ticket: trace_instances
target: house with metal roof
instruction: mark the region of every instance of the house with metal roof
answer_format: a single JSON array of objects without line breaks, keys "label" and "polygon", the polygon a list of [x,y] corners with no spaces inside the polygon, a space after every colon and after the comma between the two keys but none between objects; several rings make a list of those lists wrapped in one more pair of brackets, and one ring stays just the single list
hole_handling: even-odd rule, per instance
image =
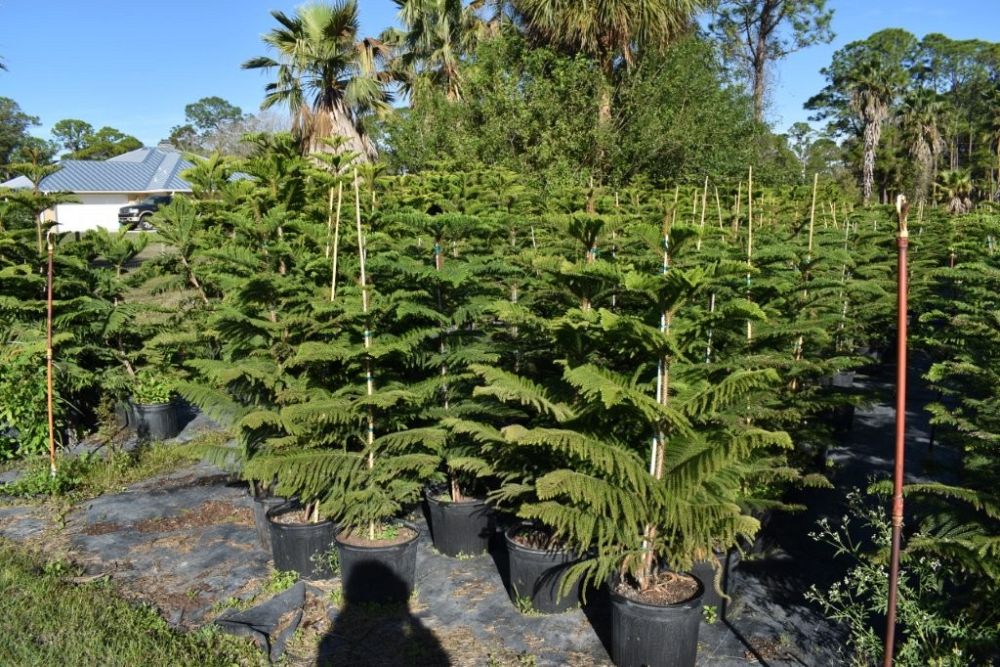
[{"label": "house with metal roof", "polygon": [[[62,232],[85,231],[97,228],[118,229],[118,213],[120,208],[155,194],[191,193],[190,184],[180,177],[180,173],[194,165],[182,157],[181,153],[167,143],[153,148],[145,147],[105,160],[64,160],[59,163],[60,170],[42,179],[39,188],[43,193],[66,192],[74,194],[79,202],[59,204],[45,216],[58,223]],[[0,187],[19,189],[32,187],[30,180],[21,176],[0,184]]]}]

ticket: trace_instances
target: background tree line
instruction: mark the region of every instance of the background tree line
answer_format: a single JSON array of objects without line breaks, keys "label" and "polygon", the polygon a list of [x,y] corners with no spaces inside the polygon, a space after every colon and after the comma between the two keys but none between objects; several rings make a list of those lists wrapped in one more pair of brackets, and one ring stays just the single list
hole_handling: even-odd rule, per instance
[{"label": "background tree line", "polygon": [[[185,107],[185,121],[173,128],[168,140],[179,149],[199,154],[245,154],[244,133],[293,129],[306,153],[324,148],[330,135],[346,137],[334,150],[351,150],[362,161],[383,160],[392,172],[404,173],[451,164],[463,168],[496,166],[531,173],[542,183],[562,180],[585,185],[697,182],[706,176],[735,182],[752,163],[761,184],[802,184],[815,173],[848,189],[859,185],[863,201],[889,201],[902,190],[922,201],[940,200],[956,212],[997,194],[1000,171],[1000,45],[933,34],[920,39],[901,29],[887,29],[839,49],[823,72],[829,83],[805,104],[825,126],[819,132],[803,122],[778,135],[765,123],[769,89],[776,63],[790,53],[832,39],[833,12],[824,0],[602,0],[581,11],[577,3],[559,0],[395,0],[400,25],[373,37],[360,34],[356,0],[304,4],[292,13],[272,12],[278,24],[263,38],[268,52],[242,65],[270,73],[260,115],[251,115],[220,97],[205,97]],[[140,142],[119,130],[69,118],[54,124],[51,143],[29,135],[39,121],[5,97],[0,100],[0,164],[47,162],[55,158],[104,159],[137,147]],[[288,109],[288,120],[269,112],[272,108]]]}]

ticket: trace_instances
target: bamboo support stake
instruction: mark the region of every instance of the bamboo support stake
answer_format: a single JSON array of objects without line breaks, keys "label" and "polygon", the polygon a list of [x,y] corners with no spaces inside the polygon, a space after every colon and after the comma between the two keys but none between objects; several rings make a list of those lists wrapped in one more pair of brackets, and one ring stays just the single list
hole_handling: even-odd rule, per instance
[{"label": "bamboo support stake", "polygon": [[[714,327],[710,327],[708,333],[705,362],[710,364],[711,358],[713,342]],[[710,308],[709,310],[710,314],[714,314],[716,309],[716,294],[713,292],[710,296]]]},{"label": "bamboo support stake", "polygon": [[[657,480],[662,479],[664,472],[664,452],[666,435],[661,423],[658,423],[652,443],[649,472]],[[643,566],[640,585],[645,585],[649,577],[653,572],[653,555],[650,545],[655,541],[657,532],[655,525],[650,524],[646,526],[644,533],[643,546],[645,553],[643,557]],[[669,402],[669,371],[668,360],[661,356],[658,360],[656,394],[657,403],[666,406]],[[661,269],[661,274],[665,275],[669,270],[670,266],[669,245],[669,233],[673,222],[668,223],[665,216],[663,228],[663,255]],[[670,324],[669,313],[661,311],[660,331],[665,337],[669,330]],[[676,216],[676,204],[671,219]]]},{"label": "bamboo support stake", "polygon": [[[842,317],[838,327],[838,336],[837,345],[840,345],[842,335],[845,328],[847,317],[849,301],[846,292],[846,282],[848,274],[848,266],[846,262],[842,265],[842,272],[841,289],[839,296],[842,300]],[[846,254],[849,247],[851,229],[851,225],[849,219],[845,223],[844,249]],[[854,229],[855,235],[857,232],[857,223],[855,223]]]},{"label": "bamboo support stake", "polygon": [[331,294],[330,298],[331,302],[335,300],[337,285],[337,273],[339,250],[339,229],[341,217],[341,211],[343,182],[338,184],[338,190],[335,222],[333,232],[333,247],[332,249],[333,257],[331,273]]},{"label": "bamboo support stake", "polygon": [[732,234],[734,239],[737,237],[739,228],[739,219],[741,210],[742,192],[742,180],[738,184],[738,191],[736,197],[735,213],[732,225]]},{"label": "bamboo support stake", "polygon": [[[752,257],[753,231],[753,211],[752,178],[752,166],[750,166],[748,176],[748,229],[747,252],[747,270],[746,279],[748,300],[750,296]],[[748,342],[752,341],[752,323],[748,317],[746,325]]]},{"label": "bamboo support stake", "polygon": [[707,175],[704,182],[704,186],[702,194],[699,231],[699,235],[697,241],[697,250],[701,251],[702,242],[702,238],[704,230],[707,198],[708,179]]},{"label": "bamboo support stake", "polygon": [[46,333],[46,362],[47,384],[47,412],[50,466],[50,475],[54,478],[57,474],[55,446],[54,401],[53,336],[53,306],[54,244],[52,238],[54,232],[50,229],[46,235],[48,257],[47,274],[47,310]]},{"label": "bamboo support stake", "polygon": [[[669,271],[670,266],[669,245],[669,236],[671,225],[665,217],[663,225],[663,251],[661,269],[661,275],[666,275]],[[658,362],[656,394],[657,400],[662,403],[666,389],[664,382],[665,374],[665,360],[661,357]],[[661,457],[660,451],[662,439],[659,433],[653,437],[649,473],[654,476],[657,468],[656,463]],[[668,321],[666,312],[661,312],[660,327],[660,332],[665,335],[668,329]]]},{"label": "bamboo support stake", "polygon": [[[804,277],[807,284],[808,282],[808,265],[811,264],[814,241],[815,210],[818,182],[818,172],[814,177],[808,234],[808,240],[806,260],[807,266],[806,272]],[[800,334],[797,339],[794,352],[794,357],[796,361],[801,361],[804,351],[804,335]],[[792,380],[791,387],[793,391],[797,390],[798,383],[796,378]],[[803,302],[808,298],[808,289],[804,288],[802,294]]]},{"label": "bamboo support stake", "polygon": [[331,239],[333,226],[334,206],[334,187],[329,187],[328,208],[328,217],[327,240],[325,250],[325,257],[329,260],[331,249]]},{"label": "bamboo support stake", "polygon": [[713,186],[717,208],[718,218],[720,231],[724,230],[723,216],[721,206],[721,202],[717,185]]},{"label": "bamboo support stake", "polygon": [[[621,225],[621,219],[619,198],[619,194],[616,190],[615,195],[616,223],[616,227],[612,229],[611,258],[613,262],[616,260],[617,254],[617,227]],[[613,288],[611,298],[611,305],[612,309],[615,309],[617,304],[617,290]]]},{"label": "bamboo support stake", "polygon": [[814,176],[814,183],[812,195],[808,241],[808,252],[811,257],[813,247],[814,227],[816,203],[818,183],[818,172]]},{"label": "bamboo support stake", "polygon": [[[359,273],[362,301],[362,311],[365,316],[365,327],[363,337],[364,347],[367,353],[370,349],[372,336],[368,316],[369,305],[365,268],[366,252],[361,222],[360,207],[360,193],[357,169],[354,173],[354,184],[357,238],[360,269]],[[367,412],[367,426],[366,443],[368,451],[367,462],[367,468],[370,472],[374,467],[374,415],[372,406],[369,404]],[[366,388],[367,396],[371,398],[374,392],[374,386],[370,354],[366,354],[365,361]],[[370,540],[375,540],[375,522],[370,520],[368,528],[368,536]]]}]

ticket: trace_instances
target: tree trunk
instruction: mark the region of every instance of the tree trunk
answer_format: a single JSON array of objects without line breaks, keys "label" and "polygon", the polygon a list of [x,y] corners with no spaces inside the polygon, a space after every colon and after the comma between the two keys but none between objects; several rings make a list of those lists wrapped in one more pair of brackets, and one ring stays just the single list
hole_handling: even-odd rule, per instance
[{"label": "tree trunk", "polygon": [[601,81],[598,93],[598,128],[603,132],[610,128],[612,117],[612,83],[610,79],[610,72],[605,72]]},{"label": "tree trunk", "polygon": [[[365,163],[374,162],[378,156],[376,148],[369,138],[361,133],[352,120],[346,110],[336,107],[332,109],[317,112],[312,115],[307,133],[307,140],[306,145],[309,152],[331,152],[340,153],[348,151],[354,152],[358,156],[352,161],[358,163]],[[335,149],[326,144],[323,140],[335,136],[339,136],[345,139],[344,143]]]},{"label": "tree trunk", "polygon": [[875,152],[880,132],[880,128],[877,123],[871,122],[866,124],[864,131],[864,152],[862,185],[863,195],[863,205],[868,206],[871,198],[874,180],[875,160]]},{"label": "tree trunk", "polygon": [[597,150],[595,165],[597,172],[603,175],[604,164],[607,160],[610,131],[612,127],[613,69],[613,63],[609,57],[603,60],[600,69],[601,73],[598,92],[598,114],[597,121],[598,125]]},{"label": "tree trunk", "polygon": [[766,82],[766,46],[762,36],[759,36],[753,57],[752,90],[754,113],[754,119],[759,122],[763,122],[764,112],[764,101]]}]

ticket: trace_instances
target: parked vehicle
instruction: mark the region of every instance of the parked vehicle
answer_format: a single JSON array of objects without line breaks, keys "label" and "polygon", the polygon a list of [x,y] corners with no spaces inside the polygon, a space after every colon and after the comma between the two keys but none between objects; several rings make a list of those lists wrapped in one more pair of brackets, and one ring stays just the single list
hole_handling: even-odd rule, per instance
[{"label": "parked vehicle", "polygon": [[169,204],[172,199],[172,195],[151,195],[136,203],[120,208],[118,216],[119,224],[131,228],[142,230],[153,230],[154,228],[150,222],[153,214],[162,206]]}]

